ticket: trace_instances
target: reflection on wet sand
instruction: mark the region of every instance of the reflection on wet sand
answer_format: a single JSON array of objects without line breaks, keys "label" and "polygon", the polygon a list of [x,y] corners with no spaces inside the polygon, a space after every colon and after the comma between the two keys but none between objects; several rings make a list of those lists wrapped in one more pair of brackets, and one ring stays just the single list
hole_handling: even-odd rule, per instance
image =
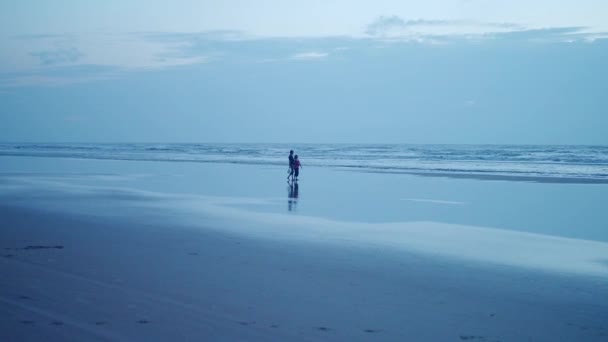
[{"label": "reflection on wet sand", "polygon": [[297,182],[298,181],[290,181],[287,188],[288,192],[288,211],[296,211],[297,207],[297,203],[299,194],[299,186]]}]

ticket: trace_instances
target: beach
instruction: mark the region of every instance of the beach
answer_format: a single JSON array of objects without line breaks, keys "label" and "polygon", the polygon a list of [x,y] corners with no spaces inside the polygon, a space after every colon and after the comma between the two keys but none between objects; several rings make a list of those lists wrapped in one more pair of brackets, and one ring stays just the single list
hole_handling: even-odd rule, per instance
[{"label": "beach", "polygon": [[1,341],[141,340],[276,341],[605,341],[608,337],[608,252],[607,213],[602,209],[608,198],[605,183],[521,181],[352,171],[337,167],[307,166],[305,157],[296,199],[286,180],[286,166],[268,164],[115,160],[24,156],[0,156],[1,267],[6,280],[0,284]]},{"label": "beach", "polygon": [[461,0],[419,1],[38,1],[0,1],[0,229],[0,342],[126,341],[295,342],[608,342],[608,98],[605,85],[608,77],[608,0],[506,2]]}]

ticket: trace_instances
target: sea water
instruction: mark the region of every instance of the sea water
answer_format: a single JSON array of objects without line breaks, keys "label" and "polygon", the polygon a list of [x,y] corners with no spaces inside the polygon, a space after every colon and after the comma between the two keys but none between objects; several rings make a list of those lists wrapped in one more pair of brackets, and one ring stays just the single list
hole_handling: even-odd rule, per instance
[{"label": "sea water", "polygon": [[0,145],[0,156],[26,156],[148,161],[226,163],[265,165],[287,165],[288,151],[292,149],[299,155],[303,165],[346,169],[354,171],[421,174],[455,176],[529,178],[558,181],[608,183],[608,146],[498,145],[419,145],[397,144],[211,144],[179,143],[168,144],[150,143],[110,143],[106,144],[80,143],[35,144],[5,143]]}]

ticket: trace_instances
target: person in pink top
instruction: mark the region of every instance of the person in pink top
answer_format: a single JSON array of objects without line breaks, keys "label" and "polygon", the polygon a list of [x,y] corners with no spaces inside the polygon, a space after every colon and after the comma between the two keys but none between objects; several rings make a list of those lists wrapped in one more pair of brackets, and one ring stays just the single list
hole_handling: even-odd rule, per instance
[{"label": "person in pink top", "polygon": [[298,155],[295,155],[294,159],[294,163],[293,165],[295,180],[297,181],[299,174],[299,170],[302,166],[299,159],[298,160]]}]

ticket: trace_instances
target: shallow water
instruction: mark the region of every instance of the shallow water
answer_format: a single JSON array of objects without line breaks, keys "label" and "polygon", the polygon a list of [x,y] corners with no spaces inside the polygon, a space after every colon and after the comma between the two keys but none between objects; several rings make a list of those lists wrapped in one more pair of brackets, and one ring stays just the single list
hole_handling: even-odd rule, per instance
[{"label": "shallow water", "polygon": [[608,212],[604,207],[608,200],[608,184],[577,184],[495,181],[416,176],[404,174],[363,173],[318,167],[304,167],[298,186],[298,198],[290,197],[290,189],[284,168],[275,166],[127,161],[21,157],[0,157],[0,188],[4,201],[9,201],[6,192],[7,187],[17,184],[35,187],[52,185],[59,188],[83,186],[144,191],[162,195],[171,194],[250,198],[258,201],[232,205],[253,211],[317,217],[343,221],[376,223],[426,221],[489,227],[573,238],[601,241],[608,241]]}]

